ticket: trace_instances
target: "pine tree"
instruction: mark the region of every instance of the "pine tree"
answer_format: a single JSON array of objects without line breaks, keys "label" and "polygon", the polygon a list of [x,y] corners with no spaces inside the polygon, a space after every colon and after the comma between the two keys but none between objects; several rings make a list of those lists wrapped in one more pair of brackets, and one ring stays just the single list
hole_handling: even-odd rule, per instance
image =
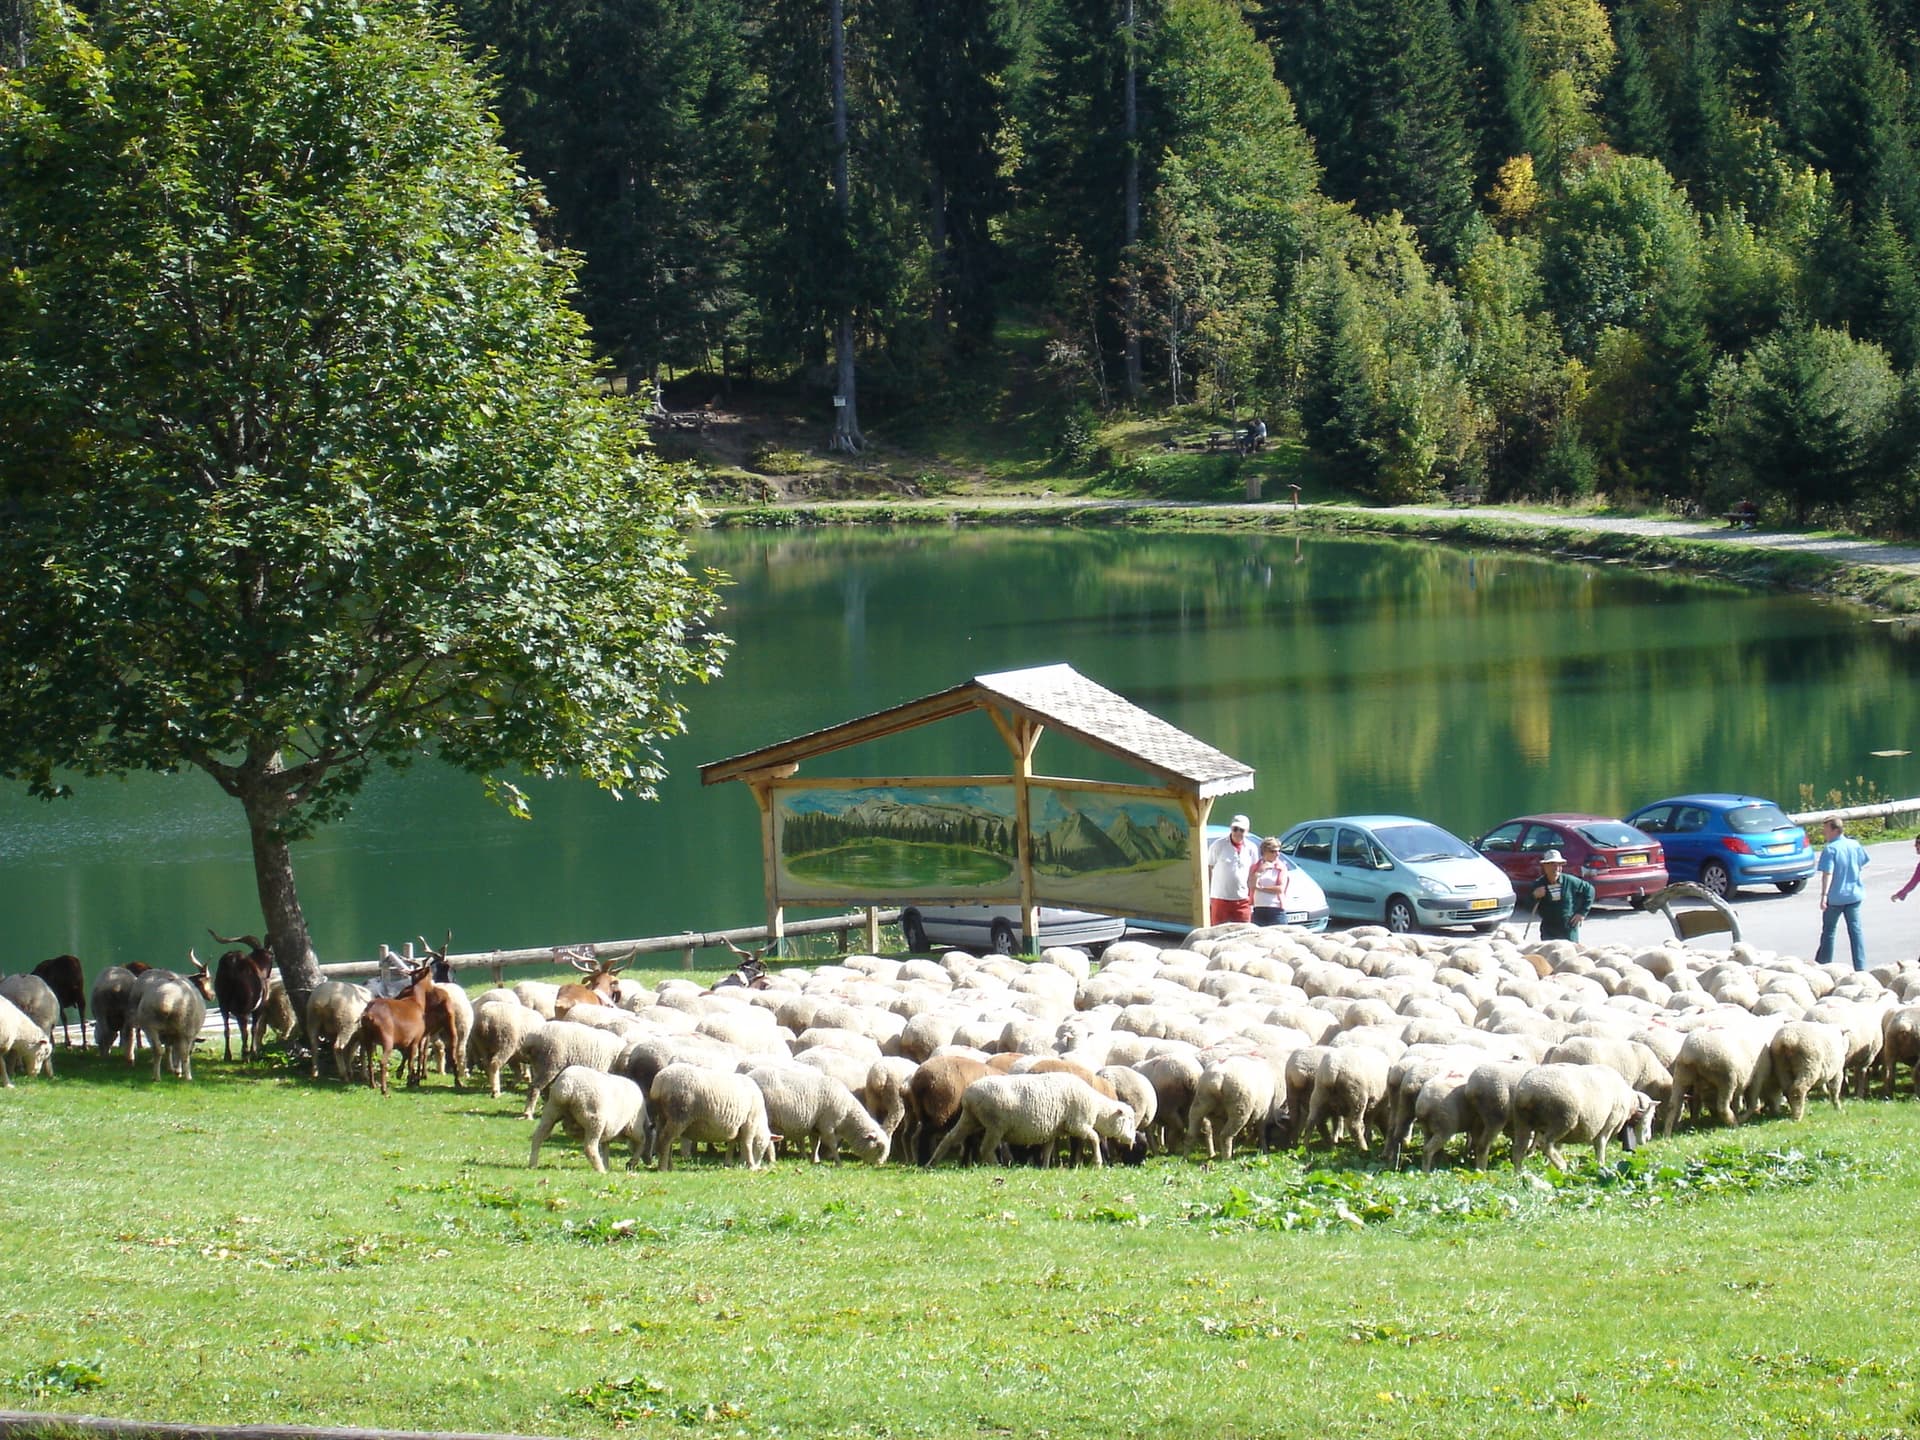
[{"label": "pine tree", "polygon": [[1476,140],[1476,192],[1484,196],[1493,188],[1502,166],[1513,157],[1543,155],[1547,114],[1535,73],[1535,66],[1513,0],[1469,0],[1462,22],[1463,51],[1471,79],[1472,130]]},{"label": "pine tree", "polygon": [[1852,209],[1856,226],[1864,229],[1884,206],[1907,237],[1920,236],[1920,174],[1916,174],[1913,137],[1904,108],[1905,79],[1894,65],[1869,0],[1829,0],[1816,11],[1810,24],[1796,35],[1788,51],[1789,94],[1787,128],[1798,154],[1816,169],[1830,173],[1839,199]]},{"label": "pine tree", "polygon": [[949,327],[964,349],[983,343],[991,336],[995,310],[992,225],[1008,204],[997,141],[1005,119],[1001,83],[1011,56],[987,4],[920,0],[918,32],[913,46],[921,138],[927,173],[929,240],[937,333],[943,338]]},{"label": "pine tree", "polygon": [[1603,113],[1615,148],[1626,153],[1648,156],[1665,161],[1670,158],[1671,142],[1666,117],[1657,94],[1649,60],[1638,23],[1624,11],[1616,17],[1617,61],[1603,93]]}]

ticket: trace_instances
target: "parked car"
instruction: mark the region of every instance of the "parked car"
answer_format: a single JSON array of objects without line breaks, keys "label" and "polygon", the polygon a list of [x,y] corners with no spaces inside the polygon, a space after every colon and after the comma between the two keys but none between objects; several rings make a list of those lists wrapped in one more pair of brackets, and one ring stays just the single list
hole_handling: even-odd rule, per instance
[{"label": "parked car", "polygon": [[1382,921],[1393,931],[1466,925],[1486,932],[1512,913],[1516,894],[1507,877],[1463,840],[1429,821],[1404,816],[1370,815],[1311,820],[1295,825],[1281,837],[1281,850],[1321,886],[1334,915],[1366,921]]},{"label": "parked car", "polygon": [[1728,793],[1704,793],[1662,799],[1628,814],[1625,821],[1658,840],[1664,850],[1671,879],[1696,882],[1716,895],[1731,899],[1741,887],[1770,883],[1784,894],[1798,893],[1816,870],[1816,856],[1803,829],[1793,823],[1775,802],[1757,797]]},{"label": "parked car", "polygon": [[[1019,905],[914,906],[903,909],[899,923],[908,950],[920,951],[935,947],[952,947],[976,953],[1018,954],[1027,950]],[[1081,947],[1096,953],[1125,932],[1127,922],[1119,917],[1078,910],[1044,906],[1039,909],[1040,935],[1035,949],[1057,946]]]},{"label": "parked car", "polygon": [[[1288,907],[1283,914],[1282,923],[1299,926],[1315,931],[1325,931],[1331,918],[1327,898],[1317,881],[1302,867],[1296,865],[1288,886]],[[1129,928],[1183,936],[1195,927],[1181,922],[1132,918],[1127,921]],[[1227,826],[1211,824],[1205,828],[1205,844],[1209,845],[1228,834]],[[1262,842],[1258,835],[1248,834],[1247,841],[1257,849]]]},{"label": "parked car", "polygon": [[1661,844],[1650,836],[1623,821],[1595,815],[1565,812],[1518,817],[1498,825],[1474,842],[1475,848],[1505,873],[1519,895],[1526,896],[1541,877],[1540,856],[1550,849],[1561,851],[1567,871],[1592,883],[1597,901],[1625,899],[1637,908],[1640,900],[1670,883]]}]

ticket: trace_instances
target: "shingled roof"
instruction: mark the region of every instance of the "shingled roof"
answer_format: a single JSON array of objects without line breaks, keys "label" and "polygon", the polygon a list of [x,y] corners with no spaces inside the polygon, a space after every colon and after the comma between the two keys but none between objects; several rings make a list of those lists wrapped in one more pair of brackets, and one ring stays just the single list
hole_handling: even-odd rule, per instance
[{"label": "shingled roof", "polygon": [[1060,663],[981,676],[945,691],[701,767],[702,784],[715,784],[786,766],[972,710],[993,708],[1019,715],[1144,770],[1203,799],[1252,789],[1254,769],[1228,756]]}]

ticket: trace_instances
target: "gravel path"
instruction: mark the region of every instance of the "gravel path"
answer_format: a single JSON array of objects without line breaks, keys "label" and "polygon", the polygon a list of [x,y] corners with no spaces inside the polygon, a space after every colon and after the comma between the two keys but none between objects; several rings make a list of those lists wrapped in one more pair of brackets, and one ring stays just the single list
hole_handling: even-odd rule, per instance
[{"label": "gravel path", "polygon": [[[1817,555],[1845,563],[1874,566],[1920,575],[1920,547],[1841,537],[1825,537],[1762,529],[1736,530],[1718,521],[1557,514],[1492,507],[1470,510],[1441,506],[1353,507],[1322,504],[1309,507],[1321,513],[1352,509],[1355,513],[1437,517],[1458,520],[1469,517],[1517,528],[1625,534]],[[1224,514],[1272,515],[1286,509],[1286,499],[1253,503],[1120,498],[1104,499],[1049,494],[1040,496],[997,495],[916,500],[895,497],[867,500],[796,501],[781,508],[849,510],[891,508],[904,503],[962,510],[1185,510]]]},{"label": "gravel path", "polygon": [[[1484,512],[1488,520],[1517,524],[1698,541],[1817,555],[1857,565],[1872,565],[1920,573],[1920,548],[1858,539],[1814,536],[1761,529],[1735,530],[1721,522],[1599,516],[1555,516],[1495,509]],[[1460,518],[1462,510],[1431,506],[1384,507],[1385,513]]]}]

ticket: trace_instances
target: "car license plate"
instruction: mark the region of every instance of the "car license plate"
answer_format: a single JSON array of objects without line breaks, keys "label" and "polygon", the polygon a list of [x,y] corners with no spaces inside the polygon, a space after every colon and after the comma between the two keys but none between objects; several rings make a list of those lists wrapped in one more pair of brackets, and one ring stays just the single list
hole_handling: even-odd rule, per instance
[{"label": "car license plate", "polygon": [[1643,866],[1648,863],[1648,855],[1644,853],[1629,853],[1618,856],[1618,862],[1622,867]]},{"label": "car license plate", "polygon": [[1490,897],[1472,900],[1469,909],[1476,911],[1495,909],[1499,902],[1494,898]]},{"label": "car license plate", "polygon": [[1789,843],[1764,846],[1762,853],[1770,855],[1775,855],[1791,853],[1794,847]]},{"label": "car license plate", "polygon": [[1307,923],[1310,917],[1309,912],[1301,911],[1284,912],[1284,922],[1288,924],[1302,924]]}]

